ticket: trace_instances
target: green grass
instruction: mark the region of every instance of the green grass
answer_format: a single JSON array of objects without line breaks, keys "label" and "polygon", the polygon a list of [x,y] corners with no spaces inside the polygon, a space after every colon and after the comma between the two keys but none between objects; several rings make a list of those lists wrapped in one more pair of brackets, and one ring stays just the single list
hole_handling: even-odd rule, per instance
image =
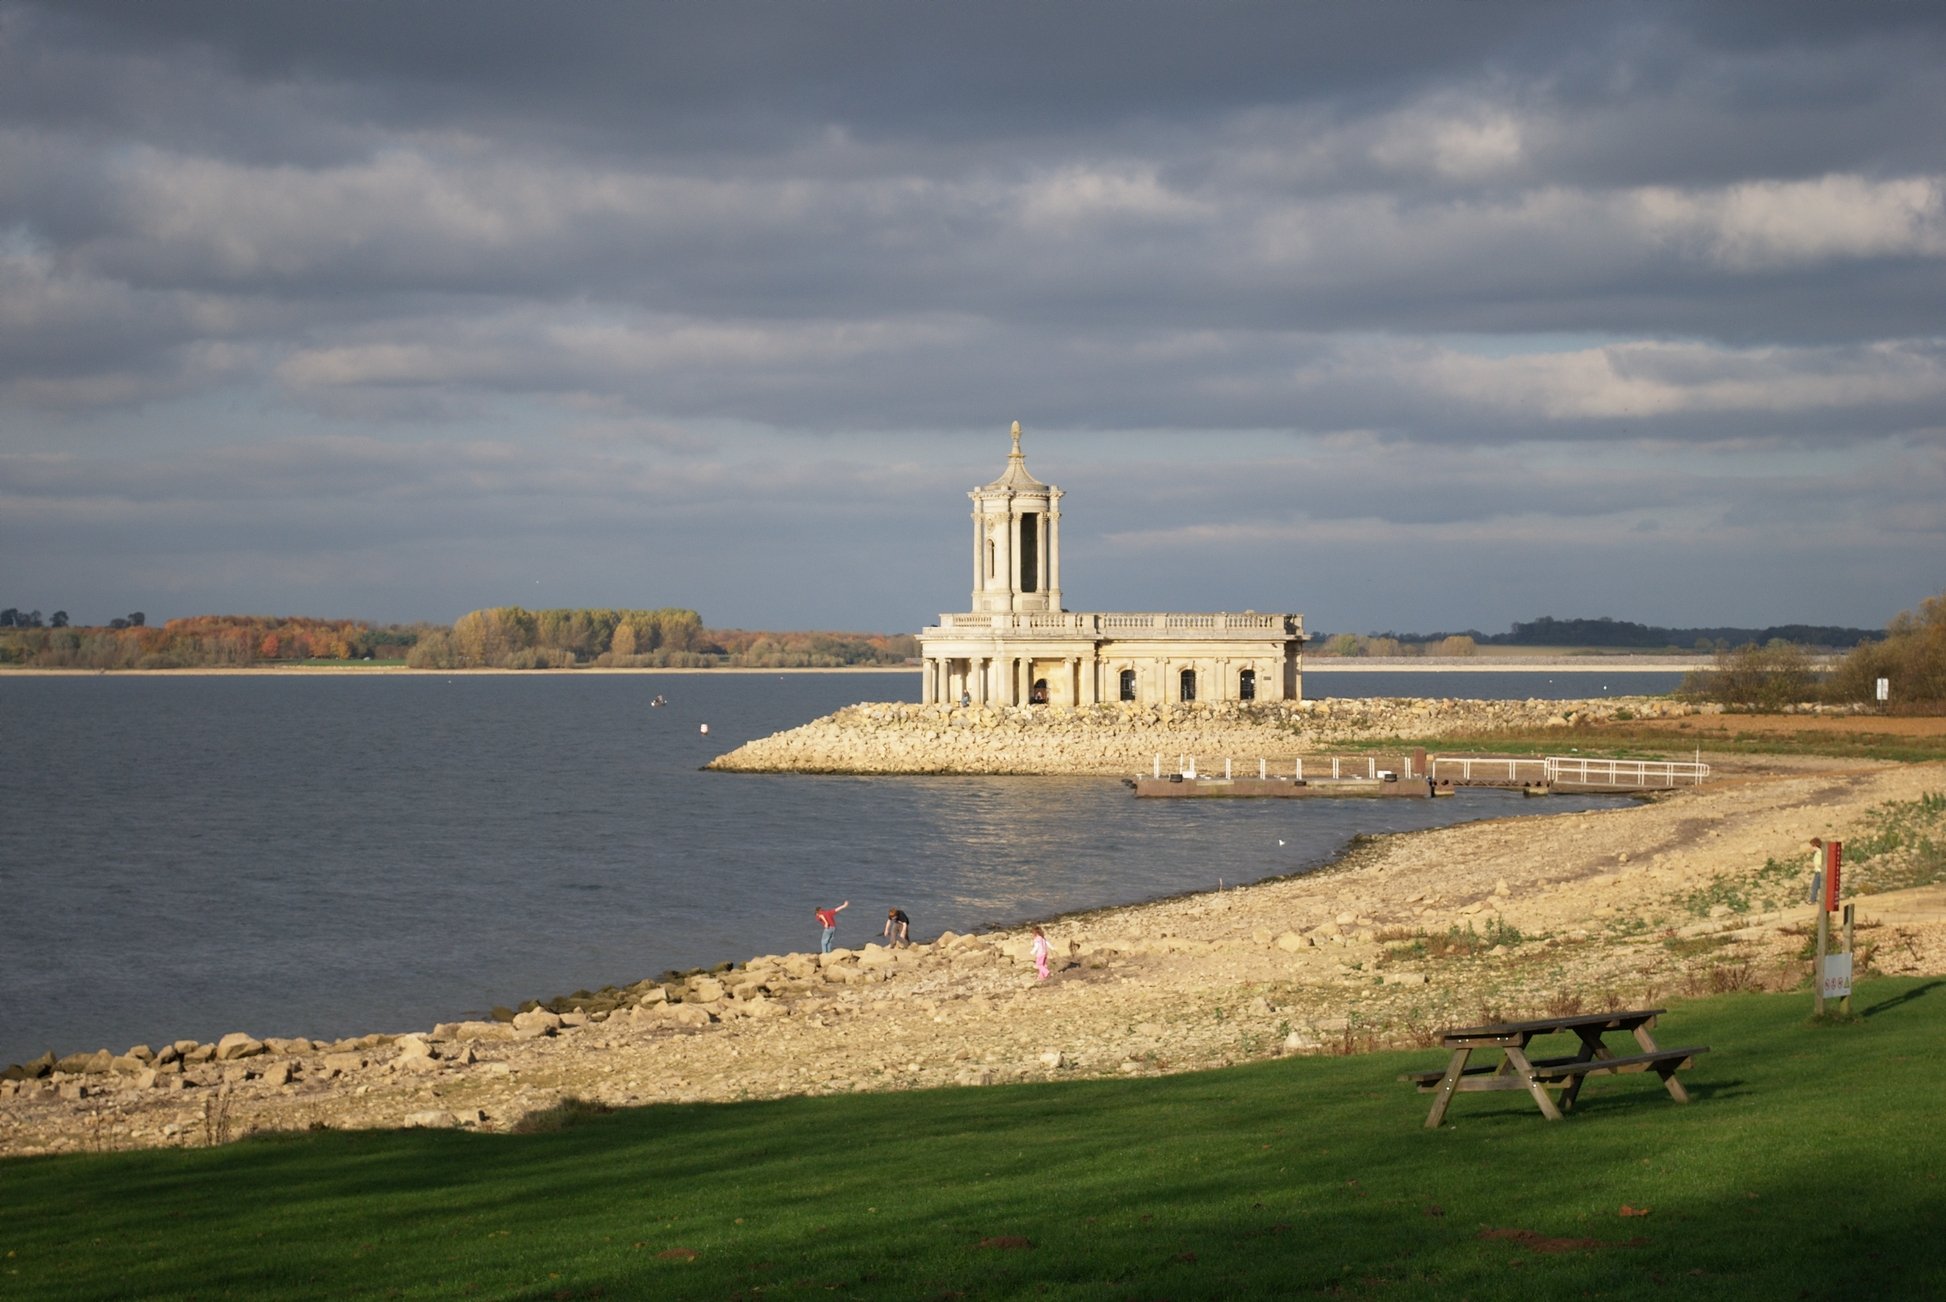
[{"label": "green grass", "polygon": [[1685,1077],[1696,1101],[1676,1106],[1651,1075],[1593,1079],[1568,1121],[1545,1123],[1523,1094],[1460,1095],[1439,1132],[1422,1129],[1428,1099],[1394,1078],[1403,1069],[1441,1065],[1438,1052],[1285,1060],[1177,1077],[577,1113],[541,1134],[327,1133],[260,1138],[221,1148],[0,1162],[0,1296],[25,1298],[486,1297],[1218,1298],[1223,1296],[1837,1298],[1946,1296],[1946,1128],[1938,1124],[1937,1050],[1946,1042],[1946,980],[1880,980],[1861,987],[1852,1024],[1810,1027],[1808,995],[1742,995],[1678,1004],[1664,1020],[1661,1041],[1714,1047]]}]

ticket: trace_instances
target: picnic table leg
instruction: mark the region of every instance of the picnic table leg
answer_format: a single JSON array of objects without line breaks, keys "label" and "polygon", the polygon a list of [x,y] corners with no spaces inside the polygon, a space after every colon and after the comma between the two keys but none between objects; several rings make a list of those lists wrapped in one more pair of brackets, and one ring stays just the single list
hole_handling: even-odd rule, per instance
[{"label": "picnic table leg", "polygon": [[[1598,1028],[1577,1028],[1577,1034],[1582,1042],[1575,1059],[1577,1063],[1599,1058],[1613,1057],[1602,1040],[1602,1033]],[[1572,1110],[1580,1089],[1587,1078],[1586,1074],[1577,1074],[1570,1079],[1564,1088],[1559,1104],[1563,1112]]]},{"label": "picnic table leg", "polygon": [[1546,1088],[1534,1078],[1534,1069],[1521,1048],[1510,1044],[1505,1047],[1506,1058],[1513,1066],[1544,1116],[1550,1120],[1558,1121],[1562,1119],[1562,1114],[1548,1093]]},{"label": "picnic table leg", "polygon": [[[1681,1082],[1676,1079],[1675,1071],[1679,1063],[1657,1064],[1656,1069],[1665,1087],[1672,1098],[1679,1103],[1687,1103],[1691,1099]],[[1655,1043],[1647,1025],[1634,1028],[1634,1036],[1645,1052],[1653,1053],[1658,1051],[1658,1047]]]},{"label": "picnic table leg", "polygon": [[1463,1047],[1455,1049],[1446,1072],[1440,1083],[1426,1123],[1425,1128],[1438,1128],[1442,1122],[1448,1105],[1460,1082],[1471,1050]]}]

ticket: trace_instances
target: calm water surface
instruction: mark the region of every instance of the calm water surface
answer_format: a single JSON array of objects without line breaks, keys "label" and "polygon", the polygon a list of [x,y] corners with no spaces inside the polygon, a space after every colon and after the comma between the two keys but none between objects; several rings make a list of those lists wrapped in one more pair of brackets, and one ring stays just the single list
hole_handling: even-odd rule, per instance
[{"label": "calm water surface", "polygon": [[[904,674],[398,677],[0,677],[0,1065],[39,1054],[224,1034],[338,1036],[480,1015],[492,1007],[685,967],[816,945],[812,907],[850,899],[839,942],[875,937],[887,906],[905,907],[919,937],[1307,870],[1332,860],[1354,834],[1614,803],[1562,797],[1539,803],[1482,791],[1443,801],[1135,801],[1116,779],[861,778],[701,773],[701,764],[736,745],[860,700],[910,699],[917,677]],[[1533,682],[1488,693],[1473,674],[1422,688],[1387,673],[1365,688],[1373,694],[1548,695]],[[1334,673],[1307,684],[1346,696],[1356,675]]]}]

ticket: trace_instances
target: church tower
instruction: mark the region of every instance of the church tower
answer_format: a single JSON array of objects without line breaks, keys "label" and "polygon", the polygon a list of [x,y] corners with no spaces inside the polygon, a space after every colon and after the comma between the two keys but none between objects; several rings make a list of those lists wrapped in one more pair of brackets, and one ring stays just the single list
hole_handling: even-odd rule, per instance
[{"label": "church tower", "polygon": [[973,503],[973,583],[971,613],[1061,612],[1059,553],[1059,504],[1063,491],[1037,480],[1025,467],[1018,420],[1011,427],[1012,446],[1006,469],[999,478],[968,493]]},{"label": "church tower", "polygon": [[1062,490],[1037,480],[1025,467],[1019,421],[1015,421],[1007,467],[996,480],[971,490],[973,585],[969,610],[944,614],[918,635],[923,669],[921,702],[951,708],[999,706],[1069,708],[1109,705],[1183,705],[1301,700],[1302,615],[1297,613],[1221,612],[1070,612],[1063,606],[1059,555]]}]

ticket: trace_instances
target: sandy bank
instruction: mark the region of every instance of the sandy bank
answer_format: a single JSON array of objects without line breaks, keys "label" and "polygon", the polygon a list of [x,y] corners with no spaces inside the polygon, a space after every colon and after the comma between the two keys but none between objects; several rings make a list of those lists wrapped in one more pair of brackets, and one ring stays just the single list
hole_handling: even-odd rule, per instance
[{"label": "sandy bank", "polygon": [[[568,1094],[631,1105],[1183,1070],[1281,1054],[1424,1042],[1439,1026],[1521,1011],[1659,1001],[1681,993],[1793,983],[1803,974],[1801,872],[1765,873],[1766,860],[1798,865],[1811,835],[1858,837],[1881,822],[1880,806],[1946,790],[1946,765],[1744,760],[1708,754],[1729,780],[1621,810],[1487,822],[1383,838],[1363,845],[1334,871],[1061,920],[1048,929],[1066,960],[1048,984],[1035,982],[1021,931],[951,938],[896,953],[870,946],[822,961],[810,954],[761,957],[720,978],[633,988],[617,1011],[531,1017],[520,1028],[479,1022],[319,1046],[305,1041],[188,1047],[202,1062],[161,1062],[175,1046],[104,1056],[96,1071],[0,1085],[0,1153],[195,1144],[260,1128],[462,1125],[495,1130]],[[1936,887],[1861,898],[1861,941],[1886,973],[1946,973],[1946,891]]]}]

